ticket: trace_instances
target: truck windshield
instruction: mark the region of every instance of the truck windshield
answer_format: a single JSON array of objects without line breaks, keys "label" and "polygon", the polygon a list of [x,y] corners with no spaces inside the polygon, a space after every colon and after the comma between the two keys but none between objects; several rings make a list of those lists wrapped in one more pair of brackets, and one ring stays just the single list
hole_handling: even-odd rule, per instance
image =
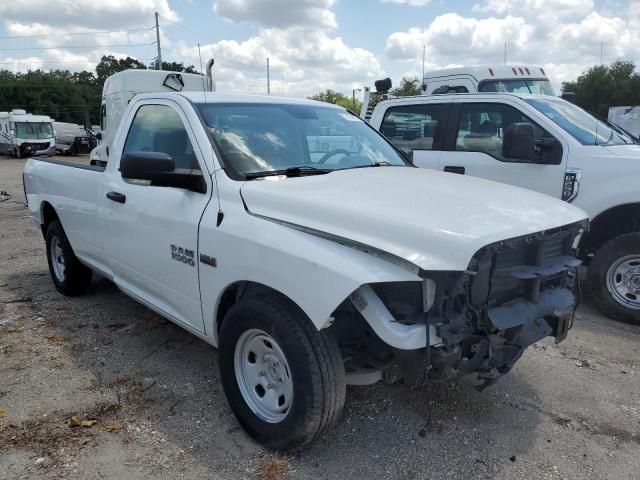
[{"label": "truck windshield", "polygon": [[487,80],[480,83],[478,90],[482,92],[519,93],[526,93],[540,95],[549,95],[554,96],[555,94],[549,80],[506,79],[500,80]]},{"label": "truck windshield", "polygon": [[342,109],[331,107],[307,105],[260,103],[220,103],[206,104],[202,103],[198,108],[224,161],[242,176],[252,178],[259,172],[279,171],[304,167],[297,172],[308,172],[384,165],[405,166],[409,163],[379,134],[358,117]]},{"label": "truck windshield", "polygon": [[530,98],[525,101],[535,108],[584,145],[617,145],[634,143],[631,138],[618,129],[598,119],[579,107],[567,101],[557,98]]},{"label": "truck windshield", "polygon": [[15,134],[16,138],[25,139],[44,139],[53,137],[53,128],[51,123],[43,122],[15,122]]}]

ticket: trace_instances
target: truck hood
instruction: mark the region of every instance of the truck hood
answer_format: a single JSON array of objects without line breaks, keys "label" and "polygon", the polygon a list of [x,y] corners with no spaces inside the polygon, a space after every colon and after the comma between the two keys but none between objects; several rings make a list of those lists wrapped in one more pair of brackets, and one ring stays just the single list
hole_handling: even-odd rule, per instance
[{"label": "truck hood", "polygon": [[465,270],[473,255],[482,247],[498,241],[533,233],[580,221],[588,217],[582,210],[546,195],[481,179],[423,169],[403,167],[376,167],[335,171],[328,174],[293,178],[272,177],[246,182],[241,188],[241,194],[249,213],[297,228],[371,247],[403,259],[425,270]]}]

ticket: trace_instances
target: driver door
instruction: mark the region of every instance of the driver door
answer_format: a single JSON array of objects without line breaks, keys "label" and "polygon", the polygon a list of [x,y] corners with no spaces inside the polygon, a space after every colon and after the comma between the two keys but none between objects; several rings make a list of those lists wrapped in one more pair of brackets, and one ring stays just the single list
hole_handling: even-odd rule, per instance
[{"label": "driver door", "polygon": [[[200,332],[204,332],[198,273],[198,231],[200,219],[211,197],[212,191],[211,177],[206,173],[203,178],[207,184],[206,194],[178,187],[152,186],[148,182],[123,178],[118,167],[111,170],[104,200],[106,215],[105,226],[106,246],[115,282],[129,294],[178,323]],[[136,109],[130,124],[123,147],[113,150],[125,153],[131,151],[163,152],[169,154],[175,161],[176,169],[197,169],[207,172],[203,154],[198,147],[193,130],[179,105],[167,100],[158,100],[151,104],[143,104]]]}]

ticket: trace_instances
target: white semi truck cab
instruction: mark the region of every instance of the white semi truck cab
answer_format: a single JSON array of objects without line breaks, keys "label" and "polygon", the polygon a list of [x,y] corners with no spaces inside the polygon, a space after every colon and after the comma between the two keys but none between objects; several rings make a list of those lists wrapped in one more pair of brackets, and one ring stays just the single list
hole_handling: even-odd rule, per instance
[{"label": "white semi truck cab", "polygon": [[93,165],[98,165],[108,160],[114,137],[130,101],[137,95],[145,93],[215,91],[215,84],[211,76],[212,60],[207,63],[206,76],[202,75],[158,70],[141,70],[131,69],[119,72],[107,78],[104,84],[100,112],[100,131],[98,135],[98,145],[90,152],[90,160]]},{"label": "white semi truck cab", "polygon": [[53,119],[45,115],[34,115],[21,109],[15,109],[10,112],[0,112],[0,154],[12,155],[18,158],[22,158],[34,155],[55,155],[55,139],[53,127]]},{"label": "white semi truck cab", "polygon": [[571,203],[585,210],[591,218],[590,230],[582,236],[579,246],[580,256],[589,266],[587,284],[594,303],[609,316],[640,324],[640,146],[631,138],[614,126],[599,120],[577,106],[558,97],[541,95],[502,93],[435,95],[395,98],[378,103],[369,122],[400,149],[411,150],[415,164],[419,167],[484,178],[537,191]]},{"label": "white semi truck cab", "polygon": [[476,93],[480,92],[493,93],[517,93],[549,95],[556,95],[543,67],[527,65],[520,66],[516,65],[502,65],[500,66],[488,66],[464,67],[436,70],[425,73],[422,86],[423,92],[427,95],[453,93]]}]

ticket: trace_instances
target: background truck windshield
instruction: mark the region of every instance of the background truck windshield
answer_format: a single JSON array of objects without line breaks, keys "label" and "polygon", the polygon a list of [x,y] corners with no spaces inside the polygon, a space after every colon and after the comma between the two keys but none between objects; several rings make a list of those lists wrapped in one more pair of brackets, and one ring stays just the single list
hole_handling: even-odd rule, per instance
[{"label": "background truck windshield", "polygon": [[53,128],[51,123],[43,122],[15,122],[15,137],[21,139],[44,139],[53,137]]},{"label": "background truck windshield", "polygon": [[549,80],[536,80],[514,79],[512,80],[504,79],[502,80],[490,80],[481,82],[478,89],[481,92],[519,93],[527,93],[539,95],[549,95],[554,96],[555,94]]},{"label": "background truck windshield", "polygon": [[571,103],[561,99],[555,98],[533,98],[525,100],[531,105],[563,129],[577,140],[584,145],[616,145],[634,143],[632,139],[620,131],[616,130],[605,123],[597,119],[586,111]]},{"label": "background truck windshield", "polygon": [[358,117],[342,109],[309,105],[273,104],[232,104],[215,103],[197,105],[225,163],[229,163],[240,174],[286,169],[292,167],[313,167],[325,169],[341,169],[378,164],[403,165],[407,164],[400,154],[379,134]]}]

